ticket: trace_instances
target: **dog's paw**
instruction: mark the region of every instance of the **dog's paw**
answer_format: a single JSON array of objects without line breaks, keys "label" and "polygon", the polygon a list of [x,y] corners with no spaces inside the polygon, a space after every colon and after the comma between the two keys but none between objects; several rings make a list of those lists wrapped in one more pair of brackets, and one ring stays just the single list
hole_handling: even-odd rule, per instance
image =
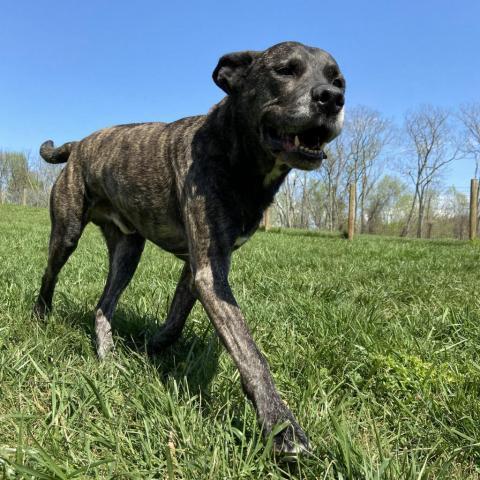
[{"label": "dog's paw", "polygon": [[264,433],[267,438],[267,442],[272,441],[272,447],[274,454],[282,457],[286,459],[293,459],[301,455],[310,453],[310,446],[308,438],[306,434],[300,426],[292,413],[281,399],[277,397],[277,401],[273,400],[268,406],[268,416],[264,417]]},{"label": "dog's paw", "polygon": [[46,306],[44,302],[40,300],[37,300],[32,310],[32,318],[35,319],[41,320],[45,319],[46,316],[49,310]]},{"label": "dog's paw", "polygon": [[110,323],[103,313],[100,308],[96,313],[95,325],[96,339],[96,347],[98,358],[103,361],[108,354],[108,353],[112,351],[114,347],[113,339],[111,331],[111,327]]},{"label": "dog's paw", "polygon": [[273,437],[273,450],[275,454],[287,459],[294,459],[300,455],[310,454],[310,445],[307,437],[305,433],[296,422],[290,420],[284,429],[283,429]]}]

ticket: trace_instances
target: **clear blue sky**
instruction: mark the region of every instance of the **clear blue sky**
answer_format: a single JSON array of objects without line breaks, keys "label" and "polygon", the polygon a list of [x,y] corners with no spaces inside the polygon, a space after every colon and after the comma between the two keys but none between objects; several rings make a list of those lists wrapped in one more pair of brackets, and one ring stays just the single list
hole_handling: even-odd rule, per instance
[{"label": "clear blue sky", "polygon": [[[284,40],[295,40],[331,51],[341,66],[348,81],[347,105],[368,105],[399,121],[406,110],[423,103],[454,107],[463,102],[480,101],[480,0],[326,1],[245,0],[236,2],[218,1],[144,1],[68,0],[32,1],[2,1],[0,29],[0,148],[36,150],[42,141],[51,137],[58,143],[81,138],[95,130],[112,124],[156,120],[169,120],[205,112],[224,95],[211,80],[211,74],[220,55],[230,51],[246,49],[262,49]],[[450,182],[465,185],[474,168],[463,162],[452,169]]]}]

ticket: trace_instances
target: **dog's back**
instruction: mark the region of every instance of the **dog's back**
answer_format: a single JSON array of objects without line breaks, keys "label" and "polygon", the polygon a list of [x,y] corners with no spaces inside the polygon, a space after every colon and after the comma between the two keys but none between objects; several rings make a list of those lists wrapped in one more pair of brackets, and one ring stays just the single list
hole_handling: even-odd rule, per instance
[{"label": "dog's back", "polygon": [[186,248],[179,210],[180,183],[184,180],[188,165],[180,163],[191,157],[183,152],[188,148],[197,125],[201,124],[202,117],[189,117],[170,124],[157,122],[120,125],[99,130],[77,142],[70,142],[55,149],[52,142],[45,142],[41,148],[42,158],[51,163],[61,163],[67,161],[67,165],[58,178],[52,196],[58,190],[82,191],[85,200],[84,205],[87,218],[99,225],[112,222],[125,234],[136,232],[172,253],[183,253]]}]

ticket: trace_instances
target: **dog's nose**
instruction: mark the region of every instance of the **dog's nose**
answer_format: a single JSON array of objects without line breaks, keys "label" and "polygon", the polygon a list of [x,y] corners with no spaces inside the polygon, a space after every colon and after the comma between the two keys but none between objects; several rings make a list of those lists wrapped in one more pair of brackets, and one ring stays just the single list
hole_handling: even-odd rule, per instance
[{"label": "dog's nose", "polygon": [[313,101],[316,103],[321,110],[328,114],[336,114],[343,108],[345,101],[344,95],[342,91],[338,88],[334,86],[328,85],[319,85],[314,87],[311,92]]}]

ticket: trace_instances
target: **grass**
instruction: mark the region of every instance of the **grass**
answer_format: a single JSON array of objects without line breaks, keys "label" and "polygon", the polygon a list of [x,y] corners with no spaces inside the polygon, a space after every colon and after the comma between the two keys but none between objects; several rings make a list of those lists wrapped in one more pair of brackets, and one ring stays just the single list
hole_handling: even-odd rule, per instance
[{"label": "grass", "polygon": [[236,370],[213,331],[203,310],[197,305],[191,315],[183,339],[158,359],[152,360],[143,352],[143,338],[165,315],[182,265],[173,257],[148,244],[135,278],[121,299],[114,322],[116,351],[108,362],[98,363],[92,344],[93,310],[107,276],[106,249],[98,230],[88,226],[78,248],[61,274],[51,315],[45,323],[32,320],[30,312],[46,260],[49,229],[48,213],[41,209],[0,206],[0,474],[5,478],[62,479],[66,478],[165,479],[282,478],[323,479],[480,479],[480,350],[479,244],[455,241],[424,241],[361,237],[351,243],[333,236],[260,232],[234,255],[231,283],[257,342],[269,361],[280,392],[310,436],[315,449],[312,456],[291,464],[277,461],[261,440],[252,407],[244,398]]}]

